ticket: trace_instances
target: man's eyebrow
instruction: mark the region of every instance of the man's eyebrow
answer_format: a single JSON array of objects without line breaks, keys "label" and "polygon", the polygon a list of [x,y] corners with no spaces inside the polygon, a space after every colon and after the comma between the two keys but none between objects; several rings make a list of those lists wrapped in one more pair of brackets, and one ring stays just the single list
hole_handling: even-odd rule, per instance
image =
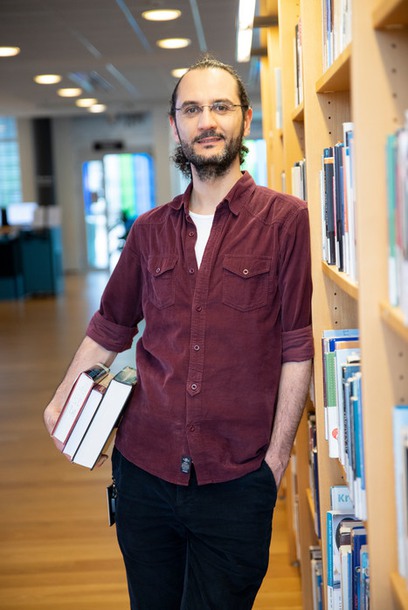
[{"label": "man's eyebrow", "polygon": [[[218,98],[213,100],[208,104],[221,103],[225,103],[231,104],[235,103],[233,102],[228,98]],[[183,107],[191,105],[199,105],[197,106],[204,105],[199,102],[195,100],[185,100],[181,105],[181,107]]]}]

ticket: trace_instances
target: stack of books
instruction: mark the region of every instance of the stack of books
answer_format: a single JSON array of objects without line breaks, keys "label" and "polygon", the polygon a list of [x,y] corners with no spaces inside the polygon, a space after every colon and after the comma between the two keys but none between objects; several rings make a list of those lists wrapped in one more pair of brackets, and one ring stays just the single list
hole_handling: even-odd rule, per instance
[{"label": "stack of books", "polygon": [[99,458],[107,449],[111,443],[129,397],[137,380],[137,374],[134,368],[126,366],[114,376],[105,365],[98,364],[80,374],[74,383],[52,432],[52,436],[63,444],[62,451],[72,462],[88,468],[93,469]]}]

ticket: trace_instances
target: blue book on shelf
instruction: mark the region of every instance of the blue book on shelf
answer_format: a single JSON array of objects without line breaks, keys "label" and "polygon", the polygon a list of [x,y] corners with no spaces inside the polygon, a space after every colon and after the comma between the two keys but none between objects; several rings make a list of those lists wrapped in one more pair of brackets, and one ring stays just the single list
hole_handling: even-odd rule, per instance
[{"label": "blue book on shelf", "polygon": [[357,610],[361,609],[360,600],[361,595],[360,588],[361,554],[361,549],[363,545],[367,545],[367,534],[364,527],[355,527],[351,533],[351,546],[352,578],[353,602],[353,610]]}]

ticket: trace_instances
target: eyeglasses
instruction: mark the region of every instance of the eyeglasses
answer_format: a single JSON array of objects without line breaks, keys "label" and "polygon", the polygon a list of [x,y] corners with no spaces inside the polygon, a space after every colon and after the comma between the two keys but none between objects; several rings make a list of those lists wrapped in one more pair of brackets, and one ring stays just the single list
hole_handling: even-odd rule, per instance
[{"label": "eyeglasses", "polygon": [[209,108],[210,112],[211,112],[219,116],[224,116],[230,113],[235,111],[236,108],[248,108],[248,105],[233,104],[225,102],[215,102],[209,105],[187,104],[179,108],[175,108],[176,111],[180,111],[184,117],[189,118],[195,118],[201,115],[204,109],[205,108]]}]

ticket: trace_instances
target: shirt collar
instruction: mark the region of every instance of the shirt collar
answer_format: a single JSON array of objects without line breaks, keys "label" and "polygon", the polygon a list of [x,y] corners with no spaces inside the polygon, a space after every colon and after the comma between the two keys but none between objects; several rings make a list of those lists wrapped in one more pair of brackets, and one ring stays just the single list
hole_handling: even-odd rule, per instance
[{"label": "shirt collar", "polygon": [[[225,201],[229,205],[230,209],[233,214],[238,215],[243,207],[255,190],[256,185],[250,174],[246,171],[244,171],[240,179],[235,184],[220,203],[221,206]],[[184,194],[176,196],[170,204],[175,210],[179,210],[183,207],[187,215],[192,188],[192,183],[190,183],[187,188]]]}]

